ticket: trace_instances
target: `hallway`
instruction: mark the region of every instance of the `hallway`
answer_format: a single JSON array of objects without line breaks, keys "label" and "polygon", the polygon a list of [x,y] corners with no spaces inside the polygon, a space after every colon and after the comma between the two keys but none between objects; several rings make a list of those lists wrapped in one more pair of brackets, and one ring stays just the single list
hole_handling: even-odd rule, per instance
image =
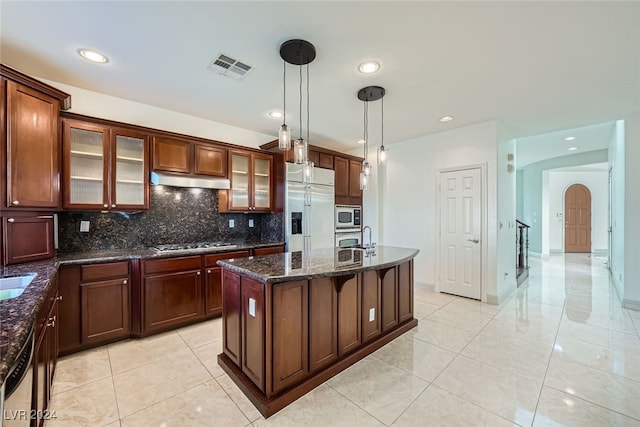
[{"label": "hallway", "polygon": [[265,421],[217,364],[215,356],[221,349],[221,319],[201,323],[140,340],[116,343],[61,359],[57,369],[52,407],[58,417],[46,426],[262,426],[513,426],[640,426],[640,312],[622,309],[610,281],[604,259],[585,254],[554,255],[548,262],[532,261],[529,279],[500,307],[415,287],[415,315],[420,325],[325,383]]}]

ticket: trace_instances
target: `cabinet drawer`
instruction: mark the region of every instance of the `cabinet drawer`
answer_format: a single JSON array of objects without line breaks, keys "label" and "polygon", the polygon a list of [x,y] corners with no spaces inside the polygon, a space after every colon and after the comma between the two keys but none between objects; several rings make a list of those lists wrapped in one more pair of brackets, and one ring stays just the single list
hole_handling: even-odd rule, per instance
[{"label": "cabinet drawer", "polygon": [[266,255],[283,253],[284,251],[284,247],[282,246],[274,246],[276,247],[272,247],[256,248],[254,250],[254,256],[262,256]]},{"label": "cabinet drawer", "polygon": [[192,256],[190,257],[174,258],[146,261],[144,263],[144,271],[146,275],[158,273],[162,273],[176,271],[182,271],[200,269],[201,267],[201,256]]},{"label": "cabinet drawer", "polygon": [[81,282],[87,282],[118,277],[127,277],[129,274],[129,262],[116,262],[112,263],[85,265],[81,266]]},{"label": "cabinet drawer", "polygon": [[212,266],[217,266],[216,262],[219,260],[235,258],[243,258],[249,256],[249,250],[243,250],[241,251],[236,251],[230,252],[220,253],[205,255],[205,266],[209,267]]}]

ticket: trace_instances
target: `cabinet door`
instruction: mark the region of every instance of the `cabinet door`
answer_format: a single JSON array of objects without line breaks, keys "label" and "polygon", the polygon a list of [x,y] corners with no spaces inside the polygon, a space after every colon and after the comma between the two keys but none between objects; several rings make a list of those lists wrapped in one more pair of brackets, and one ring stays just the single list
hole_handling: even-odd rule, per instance
[{"label": "cabinet door", "polygon": [[360,174],[362,170],[362,164],[360,161],[350,160],[349,163],[349,197],[356,198],[362,198],[362,192],[360,189]]},{"label": "cabinet door", "polygon": [[187,174],[191,173],[191,142],[171,138],[157,136],[153,138],[153,161],[152,168],[153,170]]},{"label": "cabinet door", "polygon": [[60,141],[58,132],[59,114],[59,102],[51,97],[12,81],[7,81],[7,201],[7,207],[46,208],[57,210],[60,205]]},{"label": "cabinet door", "polygon": [[312,162],[313,162],[315,167],[319,167],[320,159],[320,153],[317,151],[310,149],[308,151],[308,160]]},{"label": "cabinet door", "polygon": [[149,209],[149,189],[148,146],[148,137],[143,134],[126,130],[112,129],[111,150],[111,173],[110,178],[111,184],[110,209],[126,210],[143,209]]},{"label": "cabinet door", "polygon": [[381,310],[382,332],[384,333],[398,325],[398,290],[396,268],[392,266],[392,268],[377,270],[380,281],[381,303]]},{"label": "cabinet door", "polygon": [[201,293],[201,270],[146,276],[144,280],[144,324],[145,332],[164,329],[170,326],[181,324],[197,319],[203,315],[203,307]]},{"label": "cabinet door", "polygon": [[248,211],[250,206],[251,200],[250,194],[251,188],[251,155],[238,152],[230,152],[229,159],[229,164],[231,169],[230,174],[230,196],[228,202],[228,210]]},{"label": "cabinet door", "polygon": [[86,283],[80,285],[81,291],[82,343],[86,344],[106,341],[128,335],[130,330],[129,325],[129,278],[124,278]]},{"label": "cabinet door", "polygon": [[322,153],[319,153],[319,167],[324,168],[330,169],[334,169],[334,156],[330,154],[324,153],[320,152]]},{"label": "cabinet door", "polygon": [[73,209],[109,209],[109,187],[108,183],[109,169],[109,132],[107,128],[79,122],[64,120],[63,124],[64,128],[63,145],[64,149],[64,169],[63,180],[65,188],[63,207]]},{"label": "cabinet door", "polygon": [[359,347],[361,343],[361,309],[362,305],[361,298],[361,284],[359,275],[343,276],[345,280],[341,285],[337,282],[338,312],[337,320],[338,322],[338,354],[341,356]]},{"label": "cabinet door", "polygon": [[240,276],[225,270],[223,272],[223,316],[223,351],[237,366],[241,366],[241,306]]},{"label": "cabinet door", "polygon": [[265,155],[255,154],[252,156],[253,162],[252,203],[252,210],[270,212],[272,204],[271,198],[272,178],[272,157]]},{"label": "cabinet door", "polygon": [[265,394],[265,337],[264,284],[245,277],[241,277],[241,305],[242,318],[241,322],[242,336],[242,358],[241,362],[242,370],[247,376]]},{"label": "cabinet door", "polygon": [[82,311],[81,307],[80,288],[80,266],[76,265],[64,265],[58,271],[58,275],[59,293],[61,298],[58,305],[59,309],[59,351],[63,354],[71,352],[81,346],[81,315]]},{"label": "cabinet door", "polygon": [[227,177],[227,150],[223,148],[202,144],[194,144],[195,158],[194,173],[200,175],[206,175],[223,177]]},{"label": "cabinet door", "polygon": [[284,251],[284,247],[282,246],[274,246],[276,247],[256,248],[253,251],[253,255],[256,256],[261,256],[273,254],[283,253]]},{"label": "cabinet door", "polygon": [[[275,393],[303,379],[309,371],[308,344],[309,335],[308,328],[308,284],[306,280],[273,285],[272,340],[273,345],[272,349],[273,353],[272,366],[273,366],[272,393]],[[329,328],[331,323],[329,318]]]},{"label": "cabinet door", "polygon": [[55,255],[54,242],[54,223],[52,215],[16,216],[7,218],[3,218],[4,256],[4,264],[14,264],[43,259],[51,258]]},{"label": "cabinet door", "polygon": [[362,342],[365,343],[378,336],[381,332],[380,299],[380,287],[378,279],[377,271],[373,270],[362,273],[362,334]]},{"label": "cabinet door", "polygon": [[207,267],[205,271],[205,316],[221,315],[222,311],[222,278],[223,272],[221,267]]},{"label": "cabinet door", "polygon": [[410,261],[397,266],[398,274],[397,273],[398,280],[398,319],[399,323],[402,323],[413,318],[413,261]]},{"label": "cabinet door", "polygon": [[338,298],[334,282],[337,278],[320,278],[312,280],[309,289],[309,370],[312,372],[325,366],[335,360],[338,356],[338,332],[337,328],[338,312]]},{"label": "cabinet door", "polygon": [[[48,369],[49,353],[50,349],[48,340],[50,336],[47,332],[46,324],[37,338],[36,336],[36,344],[33,359],[33,375],[32,410],[36,411],[36,414],[44,414],[47,408],[49,399],[48,388]],[[35,419],[31,421],[31,426],[40,426],[44,421]]]},{"label": "cabinet door", "polygon": [[48,349],[47,384],[47,395],[49,401],[52,396],[52,392],[53,380],[57,363],[59,347],[59,330],[57,294],[56,292],[56,297],[49,313],[48,322],[47,338],[49,350]]},{"label": "cabinet door", "polygon": [[335,197],[349,197],[349,160],[335,155],[334,159],[335,181]]}]

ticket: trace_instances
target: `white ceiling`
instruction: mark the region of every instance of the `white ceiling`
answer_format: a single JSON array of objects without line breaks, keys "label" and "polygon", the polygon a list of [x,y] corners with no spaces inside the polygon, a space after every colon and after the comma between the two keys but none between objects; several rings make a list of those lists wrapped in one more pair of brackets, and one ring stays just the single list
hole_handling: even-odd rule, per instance
[{"label": "white ceiling", "polygon": [[[278,46],[290,38],[302,38],[315,44],[317,56],[311,67],[311,143],[343,150],[351,149],[362,134],[362,104],[355,93],[365,85],[385,86],[385,142],[390,143],[490,120],[501,120],[514,137],[526,137],[610,122],[640,110],[640,2],[422,2],[258,1],[209,2],[13,1],[2,0],[0,14],[0,61],[35,76],[276,136],[279,122],[268,117],[267,112],[282,108],[282,63]],[[256,68],[244,81],[235,81],[208,71],[206,66],[221,51]],[[288,66],[288,122],[297,133],[297,67]],[[75,52],[82,47],[98,49],[111,59],[107,65],[95,65],[84,60]],[[357,71],[358,63],[371,58],[381,62],[380,72],[366,76]],[[447,114],[456,119],[444,125],[437,120]]]}]

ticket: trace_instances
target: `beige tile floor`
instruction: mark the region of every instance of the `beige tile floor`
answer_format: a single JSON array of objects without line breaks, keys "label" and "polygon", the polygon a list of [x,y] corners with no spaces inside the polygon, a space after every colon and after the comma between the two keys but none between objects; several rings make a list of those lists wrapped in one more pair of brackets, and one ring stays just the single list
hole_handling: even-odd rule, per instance
[{"label": "beige tile floor", "polygon": [[47,423],[47,427],[58,426],[126,427],[139,426],[385,426],[640,426],[640,313],[623,309],[610,282],[604,259],[578,254],[553,256],[549,262],[532,262],[530,279],[499,307],[416,287],[415,308],[419,326],[348,369],[265,421],[217,364],[216,356],[221,350],[221,321],[217,319],[144,339],[118,343],[59,359],[51,406],[58,418]]}]

